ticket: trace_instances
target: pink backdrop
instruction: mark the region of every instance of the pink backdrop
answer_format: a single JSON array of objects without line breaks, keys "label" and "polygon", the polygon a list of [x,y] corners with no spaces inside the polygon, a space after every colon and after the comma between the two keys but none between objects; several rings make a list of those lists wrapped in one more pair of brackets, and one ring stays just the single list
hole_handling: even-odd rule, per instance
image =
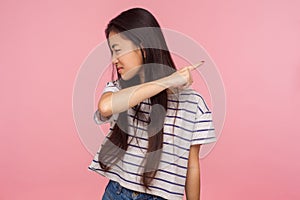
[{"label": "pink backdrop", "polygon": [[299,1],[262,0],[246,1],[235,0],[227,1],[216,0],[196,1],[118,1],[114,0],[106,1],[8,1],[1,1],[0,11],[1,31],[0,63],[1,111],[0,178],[0,200],[35,199],[66,199],[79,200],[84,199],[97,200],[101,198],[107,179],[86,169],[92,158],[80,141],[74,124],[72,108],[72,95],[75,78],[81,64],[91,50],[100,42],[104,40],[104,29],[109,20],[127,8],[140,6],[150,10],[158,19],[162,27],[177,30],[195,39],[206,49],[218,67],[223,79],[227,98],[227,109],[225,125],[222,134],[212,152],[201,161],[201,199],[206,200],[230,199],[235,200],[249,200],[300,199],[300,194],[297,190],[300,183],[299,136],[300,131],[298,115],[300,103],[300,55],[300,26]]}]

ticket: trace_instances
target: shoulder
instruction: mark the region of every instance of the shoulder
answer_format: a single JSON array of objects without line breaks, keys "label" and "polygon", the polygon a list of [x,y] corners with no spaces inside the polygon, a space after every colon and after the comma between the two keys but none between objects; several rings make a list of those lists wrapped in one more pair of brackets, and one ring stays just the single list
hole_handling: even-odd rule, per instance
[{"label": "shoulder", "polygon": [[121,89],[120,83],[118,79],[117,80],[113,80],[106,83],[106,87],[115,87],[119,89]]},{"label": "shoulder", "polygon": [[119,80],[111,80],[113,81],[109,81],[106,83],[106,87],[120,87],[120,85]]},{"label": "shoulder", "polygon": [[120,90],[121,89],[120,84],[118,80],[115,80],[107,82],[104,89],[103,88],[103,93],[106,92],[115,92]]}]

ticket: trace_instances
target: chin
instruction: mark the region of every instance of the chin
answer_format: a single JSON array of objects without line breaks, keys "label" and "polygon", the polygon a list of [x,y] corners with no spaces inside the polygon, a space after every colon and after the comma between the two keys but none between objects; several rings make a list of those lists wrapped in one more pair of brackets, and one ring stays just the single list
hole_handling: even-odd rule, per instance
[{"label": "chin", "polygon": [[133,74],[127,75],[129,74],[125,75],[124,74],[120,76],[122,77],[121,78],[126,81],[131,79],[137,75],[138,74]]},{"label": "chin", "polygon": [[121,86],[128,87],[140,84],[141,83],[140,76],[137,74],[136,74],[132,76],[126,76],[122,75],[124,76],[121,75]]},{"label": "chin", "polygon": [[132,77],[125,76],[121,75],[121,78],[126,81],[131,79]]}]

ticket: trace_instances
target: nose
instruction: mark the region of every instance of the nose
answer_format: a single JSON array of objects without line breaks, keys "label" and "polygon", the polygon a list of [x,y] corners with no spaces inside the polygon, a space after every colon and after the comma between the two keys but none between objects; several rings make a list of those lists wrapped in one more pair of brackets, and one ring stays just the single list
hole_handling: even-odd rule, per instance
[{"label": "nose", "polygon": [[113,56],[112,59],[112,63],[115,65],[119,62],[117,57],[115,56]]}]

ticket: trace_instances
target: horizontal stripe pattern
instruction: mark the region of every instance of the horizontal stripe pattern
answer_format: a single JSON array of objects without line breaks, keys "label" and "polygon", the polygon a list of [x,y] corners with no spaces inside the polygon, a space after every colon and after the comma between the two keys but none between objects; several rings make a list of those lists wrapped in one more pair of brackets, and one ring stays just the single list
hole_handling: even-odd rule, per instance
[{"label": "horizontal stripe pattern", "polygon": [[[164,124],[163,144],[161,157],[156,175],[150,185],[151,190],[146,190],[141,183],[141,177],[144,167],[142,163],[143,159],[147,152],[148,140],[148,136],[147,132],[148,120],[151,110],[151,101],[147,99],[141,103],[140,111],[145,117],[145,119],[136,119],[134,122],[135,110],[129,108],[128,113],[129,126],[128,132],[130,144],[122,159],[112,166],[110,171],[105,172],[100,166],[98,162],[98,155],[102,146],[101,144],[98,151],[88,168],[89,170],[94,171],[101,175],[118,182],[124,187],[137,191],[149,193],[155,195],[160,196],[166,199],[182,200],[184,194],[187,168],[190,145],[211,143],[216,141],[215,130],[213,125],[212,114],[201,95],[192,89],[186,89],[177,94],[168,95],[168,104]],[[97,109],[94,115],[94,120],[96,124],[110,123],[110,134],[114,125],[118,117],[118,113],[108,117],[103,117]],[[108,82],[102,93],[107,92],[115,92],[120,90],[119,81]]]}]

